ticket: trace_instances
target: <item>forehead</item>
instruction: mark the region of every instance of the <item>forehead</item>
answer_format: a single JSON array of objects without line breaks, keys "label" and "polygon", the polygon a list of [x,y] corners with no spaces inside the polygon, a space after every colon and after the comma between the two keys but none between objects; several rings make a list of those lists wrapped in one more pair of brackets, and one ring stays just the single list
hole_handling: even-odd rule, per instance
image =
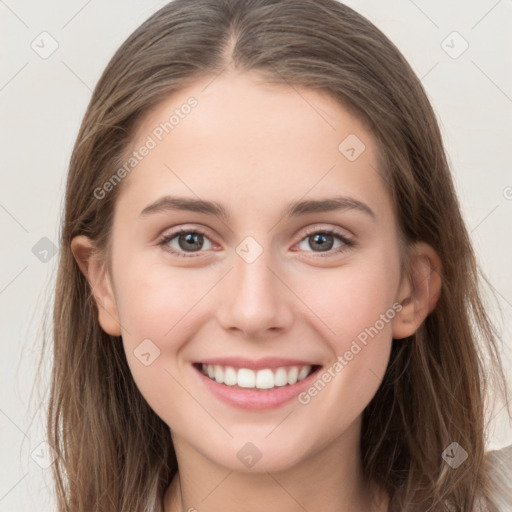
[{"label": "forehead", "polygon": [[[304,141],[314,143],[326,137],[334,142],[334,149],[337,153],[339,137],[350,130],[364,140],[370,137],[362,121],[327,93],[293,85],[271,83],[265,82],[263,77],[254,72],[246,73],[224,72],[220,76],[204,77],[164,99],[146,115],[140,123],[133,140],[133,147],[142,142],[145,136],[152,133],[157,142],[164,142],[168,139],[176,139],[193,131],[197,137],[204,133],[208,136],[200,142],[215,147],[218,143],[217,138],[223,138],[228,128],[233,148],[241,147],[251,153],[271,144],[274,150],[277,144],[286,147],[286,142],[299,135],[307,136]],[[268,135],[279,133],[282,137],[277,141],[272,141]]]},{"label": "forehead", "polygon": [[277,204],[304,196],[349,194],[385,207],[384,187],[378,174],[376,148],[371,135],[362,122],[330,96],[321,92],[289,85],[263,83],[257,75],[228,73],[215,77],[205,77],[169,96],[149,112],[140,123],[125,159],[145,146],[150,147],[136,163],[123,184],[124,189],[119,201],[136,206],[139,213],[146,204],[164,193],[220,199],[224,198],[232,207],[253,205],[256,214],[263,205]]}]

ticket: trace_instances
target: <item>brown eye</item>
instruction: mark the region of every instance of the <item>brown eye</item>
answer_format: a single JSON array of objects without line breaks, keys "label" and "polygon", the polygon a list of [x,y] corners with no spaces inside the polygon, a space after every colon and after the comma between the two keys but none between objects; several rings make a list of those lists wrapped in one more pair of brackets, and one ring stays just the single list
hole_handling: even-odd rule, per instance
[{"label": "brown eye", "polygon": [[303,238],[299,244],[299,249],[307,252],[326,253],[331,253],[335,254],[353,245],[352,241],[343,235],[335,231],[327,230],[317,230],[309,233]]},{"label": "brown eye", "polygon": [[198,233],[194,233],[190,232],[192,233],[180,234],[178,236],[178,244],[181,249],[186,251],[190,250],[194,251],[199,250],[204,242],[204,238],[202,234]]},{"label": "brown eye", "polygon": [[[182,229],[177,232],[171,233],[167,235],[161,240],[160,245],[164,246],[168,251],[175,255],[187,257],[187,253],[195,256],[196,255],[191,253],[198,253],[202,252],[201,249],[210,249],[212,246],[211,242],[205,233],[195,230],[184,230]],[[205,242],[207,246],[204,248]]]},{"label": "brown eye", "polygon": [[333,247],[334,243],[334,239],[333,235],[327,234],[319,233],[317,234],[313,234],[308,237],[308,241],[311,248],[317,248],[321,251],[328,251]]}]

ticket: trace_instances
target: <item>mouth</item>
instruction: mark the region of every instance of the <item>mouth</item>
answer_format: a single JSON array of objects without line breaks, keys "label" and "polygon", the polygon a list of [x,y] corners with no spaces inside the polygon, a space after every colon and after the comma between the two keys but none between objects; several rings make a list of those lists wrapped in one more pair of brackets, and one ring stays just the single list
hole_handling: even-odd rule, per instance
[{"label": "mouth", "polygon": [[275,367],[259,368],[259,369],[218,364],[209,364],[205,362],[197,362],[192,365],[203,375],[210,380],[222,385],[235,389],[260,392],[276,390],[280,388],[288,388],[306,379],[319,370],[322,365],[312,364],[304,364],[286,365]]}]

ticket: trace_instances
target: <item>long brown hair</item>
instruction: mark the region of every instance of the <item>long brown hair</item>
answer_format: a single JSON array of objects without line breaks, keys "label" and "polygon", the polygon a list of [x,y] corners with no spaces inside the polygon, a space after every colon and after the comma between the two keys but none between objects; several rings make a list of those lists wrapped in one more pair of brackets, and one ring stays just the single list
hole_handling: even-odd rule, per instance
[{"label": "long brown hair", "polygon": [[[492,389],[507,394],[495,329],[488,319],[479,291],[479,272],[456,197],[437,121],[420,81],[394,44],[368,20],[335,0],[175,0],[154,14],[125,41],[110,61],[94,91],[73,149],[67,182],[53,320],[53,366],[48,417],[48,440],[59,456],[53,466],[59,512],[107,512],[162,511],[162,496],[178,468],[168,426],[151,410],[134,383],[119,338],[104,333],[98,322],[98,312],[88,281],[80,271],[69,246],[76,235],[88,235],[108,266],[113,213],[122,182],[99,200],[93,195],[118,169],[140,119],[162,100],[200,77],[217,75],[229,66],[241,71],[256,71],[269,82],[308,87],[328,94],[355,112],[372,132],[379,150],[379,173],[385,178],[405,242],[424,241],[433,247],[442,260],[442,292],[437,306],[413,337],[394,341],[387,371],[375,396],[364,412],[361,445],[365,477],[382,485],[389,492],[391,511],[496,510],[485,453],[487,397]],[[452,470],[441,455],[454,441],[470,454],[461,466]]]}]

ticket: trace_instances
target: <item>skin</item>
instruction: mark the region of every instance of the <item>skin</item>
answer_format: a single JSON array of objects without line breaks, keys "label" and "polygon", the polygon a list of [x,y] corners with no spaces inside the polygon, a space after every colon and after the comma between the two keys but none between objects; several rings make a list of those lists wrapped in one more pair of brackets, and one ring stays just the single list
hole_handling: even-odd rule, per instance
[{"label": "skin", "polygon": [[[103,262],[90,258],[91,241],[83,236],[73,239],[72,250],[93,289],[103,330],[121,336],[134,380],[151,407],[170,428],[180,470],[165,494],[165,511],[272,511],[321,510],[328,512],[371,510],[372,491],[376,495],[375,511],[388,510],[388,496],[373,483],[364,482],[359,444],[362,412],[376,393],[389,360],[392,338],[404,338],[415,331],[435,305],[440,287],[438,275],[439,259],[428,245],[420,243],[410,248],[411,274],[402,271],[398,229],[389,195],[377,171],[376,145],[364,125],[333,99],[313,90],[262,83],[255,74],[225,72],[214,80],[206,77],[167,98],[141,121],[130,152],[139,147],[150,133],[193,95],[199,103],[125,178],[115,211],[112,245],[112,274],[107,271]],[[298,358],[329,367],[350,348],[352,341],[391,307],[399,302],[403,307],[315,398],[305,405],[294,400],[272,411],[245,411],[221,402],[207,390],[190,364],[210,357],[241,356],[256,359],[267,356]],[[166,194],[217,201],[231,213],[226,221],[204,212],[166,211],[142,217],[138,214],[149,204]],[[282,216],[285,208],[294,200],[327,198],[335,196],[348,196],[369,206],[376,216],[354,209],[309,214],[291,219]],[[179,257],[167,252],[158,241],[176,227],[204,229],[207,236],[198,256]],[[336,229],[355,244],[347,247],[335,237],[328,257],[307,237],[306,229]],[[357,159],[350,161],[338,150],[339,143],[353,133],[367,146]],[[134,354],[134,349],[147,337],[160,349],[160,355],[147,367]],[[255,262],[247,263],[235,249],[249,235],[264,249]],[[238,451],[250,440],[263,455],[251,469],[244,466],[237,457]],[[180,251],[177,236],[166,245]]]}]

